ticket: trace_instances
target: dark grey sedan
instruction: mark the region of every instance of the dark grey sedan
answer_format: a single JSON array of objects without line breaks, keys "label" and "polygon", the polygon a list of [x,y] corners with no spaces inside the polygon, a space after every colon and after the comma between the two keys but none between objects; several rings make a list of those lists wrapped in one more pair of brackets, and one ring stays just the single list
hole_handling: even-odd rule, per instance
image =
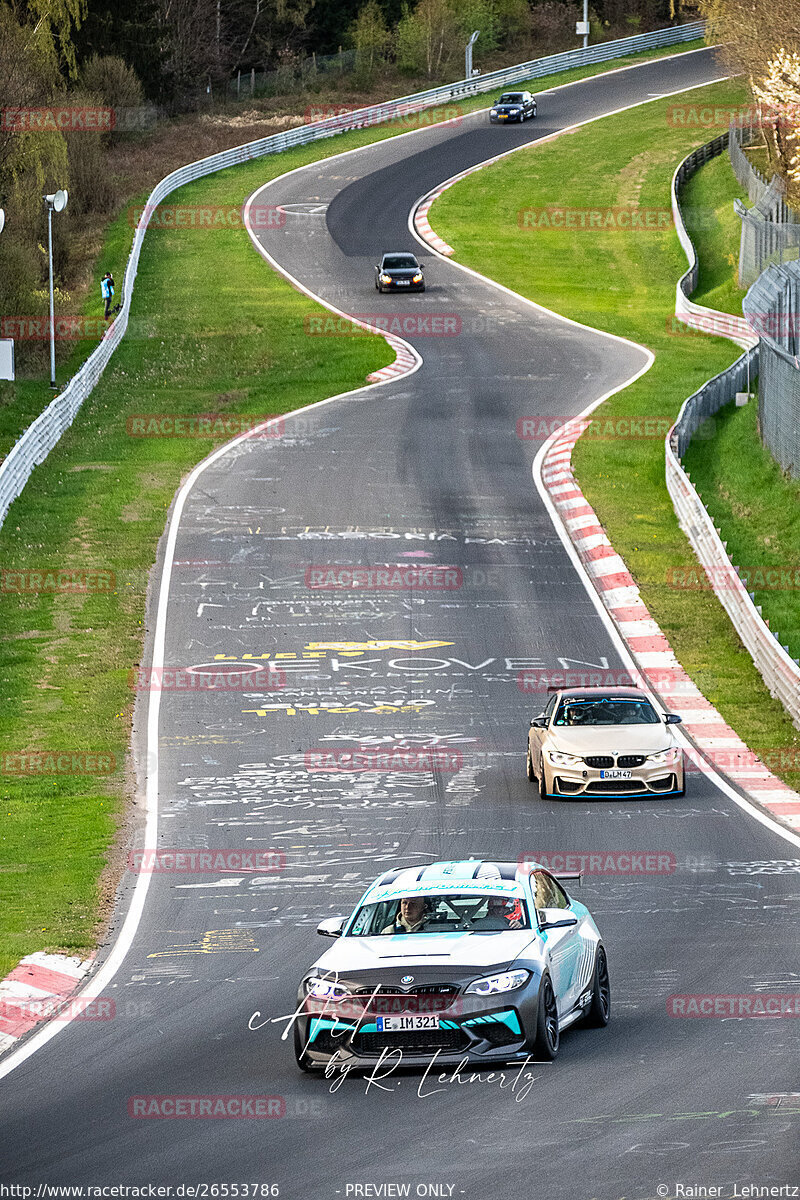
[{"label": "dark grey sedan", "polygon": [[415,256],[407,252],[393,252],[384,254],[380,263],[375,266],[375,286],[379,292],[409,291],[424,292],[425,286],[422,268]]}]

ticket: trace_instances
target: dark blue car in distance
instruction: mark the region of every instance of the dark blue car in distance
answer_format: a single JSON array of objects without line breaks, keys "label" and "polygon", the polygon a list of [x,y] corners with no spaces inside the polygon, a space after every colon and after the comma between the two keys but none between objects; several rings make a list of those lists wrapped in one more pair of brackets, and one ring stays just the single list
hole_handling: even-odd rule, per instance
[{"label": "dark blue car in distance", "polygon": [[499,123],[522,122],[537,115],[537,102],[530,92],[525,91],[517,92],[504,92],[490,110],[490,123]]}]

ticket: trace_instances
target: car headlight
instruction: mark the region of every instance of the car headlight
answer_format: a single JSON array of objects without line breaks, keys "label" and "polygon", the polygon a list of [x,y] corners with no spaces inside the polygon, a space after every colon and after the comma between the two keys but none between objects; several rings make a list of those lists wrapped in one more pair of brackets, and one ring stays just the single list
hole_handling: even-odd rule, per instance
[{"label": "car headlight", "polygon": [[485,996],[508,992],[524,985],[530,978],[530,972],[524,969],[504,973],[488,977],[475,981],[466,988],[466,993]]},{"label": "car headlight", "polygon": [[579,765],[582,761],[581,757],[548,749],[545,752],[550,762],[555,765],[569,767]]},{"label": "car headlight", "polygon": [[349,990],[343,985],[333,980],[319,977],[311,977],[305,981],[306,990],[308,995],[316,999],[338,1002],[347,998],[350,994]]},{"label": "car headlight", "polygon": [[412,282],[419,283],[423,281],[423,276],[421,272],[417,272],[412,278]]},{"label": "car headlight", "polygon": [[677,762],[681,755],[681,749],[674,747],[647,756],[648,763],[659,765],[671,764]]},{"label": "car headlight", "polygon": [[519,108],[511,108],[509,111],[511,115],[518,114],[520,110]]},{"label": "car headlight", "polygon": [[392,277],[385,273],[381,273],[379,278],[382,283],[388,283],[392,282]]},{"label": "car headlight", "polygon": [[490,115],[497,115],[497,110],[496,108],[492,108],[490,111]]}]

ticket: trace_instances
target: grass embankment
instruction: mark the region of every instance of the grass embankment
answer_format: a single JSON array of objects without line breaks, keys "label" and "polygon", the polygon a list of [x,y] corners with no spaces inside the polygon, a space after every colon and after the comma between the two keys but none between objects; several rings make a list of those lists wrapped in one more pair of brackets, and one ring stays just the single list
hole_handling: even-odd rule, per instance
[{"label": "grass embankment", "polygon": [[[787,478],[759,438],[756,402],[738,408],[731,402],[701,429],[689,448],[684,463],[728,546],[732,561],[740,566],[771,628],[796,658],[800,656],[800,617],[795,590],[800,569],[800,483]],[[693,299],[716,308],[740,314],[745,289],[737,287],[736,276],[739,221],[731,208],[734,196],[744,199],[725,155],[702,167],[685,187],[685,205],[715,211],[718,223],[708,230],[703,222],[694,239],[698,251],[699,285]]]},{"label": "grass embankment", "polygon": [[698,258],[698,283],[691,300],[708,307],[740,316],[746,288],[739,288],[737,281],[738,255],[741,224],[733,209],[733,199],[747,201],[747,194],[741,190],[731,168],[727,154],[722,154],[701,167],[686,183],[681,194],[681,202],[686,218],[687,229],[696,247]]},{"label": "grass embankment", "polygon": [[[0,563],[5,570],[64,568],[112,572],[117,585],[108,592],[54,596],[1,594],[0,679],[3,684],[0,747],[8,755],[30,750],[94,751],[115,757],[116,770],[102,778],[0,775],[3,820],[0,841],[3,900],[0,921],[0,978],[23,955],[42,948],[83,954],[94,944],[98,915],[114,890],[99,882],[123,809],[132,701],[127,676],[141,654],[146,583],[169,504],[182,476],[211,449],[212,442],[175,439],[137,440],[126,435],[126,417],[141,413],[257,413],[287,411],[357,385],[391,358],[382,339],[313,339],[303,336],[303,316],[315,307],[266,268],[243,231],[171,232],[152,227],[145,240],[135,289],[131,330],[69,432],[33,475],[0,531]],[[166,203],[238,206],[259,183],[305,163],[406,131],[408,121],[347,134],[215,175],[175,193]],[[0,453],[7,448],[52,396],[45,382],[23,380],[8,388],[0,412]],[[119,284],[132,235],[126,209],[134,198],[108,230],[99,266],[113,270]],[[658,55],[649,53],[536,81],[537,90]],[[62,386],[93,347],[81,342],[56,373]],[[264,134],[268,128],[236,128],[229,145]],[[100,301],[92,294],[81,308],[86,315],[100,315]],[[489,95],[458,105],[462,112],[488,105]]]},{"label": "grass embankment", "polygon": [[[457,259],[561,314],[647,345],[657,356],[649,373],[603,405],[604,418],[674,417],[685,398],[736,358],[738,349],[722,339],[686,334],[673,321],[675,284],[686,265],[674,231],[520,229],[518,210],[556,205],[596,210],[621,206],[668,210],[670,181],[677,162],[703,141],[703,136],[669,124],[666,110],[672,100],[660,100],[603,120],[546,145],[523,151],[457,184],[436,201],[431,218],[434,230],[456,248]],[[683,666],[738,733],[755,750],[795,746],[800,738],[779,703],[772,699],[713,593],[675,587],[675,572],[697,561],[678,525],[665,485],[662,438],[601,440],[584,437],[576,444],[573,461],[581,485],[641,588],[643,598],[667,636]],[[734,106],[747,100],[743,85],[726,83],[686,93],[688,102]],[[782,776],[793,786],[800,784],[797,771]],[[712,291],[726,286],[711,275]]]},{"label": "grass embankment", "polygon": [[[267,99],[259,98],[226,104],[220,112],[197,114],[159,122],[154,130],[130,138],[114,149],[110,169],[121,194],[120,207],[124,212],[161,178],[183,164],[308,121],[307,109],[362,107],[430,86],[430,81],[408,80],[396,84],[393,93],[378,79],[370,90],[344,90],[340,87]],[[110,268],[120,290],[133,233],[126,219],[111,222],[95,269],[83,262],[81,275],[94,278],[87,294],[84,280],[69,283],[70,298],[61,311],[99,319],[103,309],[99,291],[99,277]],[[52,398],[48,369],[38,378],[19,377],[15,384],[0,382],[0,455],[5,455],[12,444]],[[705,48],[702,39],[569,70],[531,81],[526,85],[536,92],[646,61]],[[343,135],[315,153],[324,155],[406,131],[413,126],[414,116],[358,134]],[[61,389],[97,345],[89,340],[76,343],[62,359],[60,347],[56,378]],[[465,114],[489,106],[493,93],[487,93],[458,102],[450,102],[420,117],[422,121],[437,119],[435,114],[446,108],[446,115]]]}]

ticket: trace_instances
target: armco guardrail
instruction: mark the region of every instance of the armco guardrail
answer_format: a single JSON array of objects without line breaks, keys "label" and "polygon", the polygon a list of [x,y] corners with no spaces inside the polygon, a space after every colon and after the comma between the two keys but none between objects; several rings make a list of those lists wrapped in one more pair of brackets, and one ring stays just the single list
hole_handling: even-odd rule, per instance
[{"label": "armco guardrail", "polygon": [[686,180],[703,164],[722,153],[728,145],[729,135],[725,133],[695,150],[680,163],[673,176],[671,188],[671,202],[676,231],[690,266],[677,282],[675,313],[682,321],[691,327],[708,333],[728,337],[746,350],[757,344],[757,339],[744,318],[714,310],[691,301],[689,297],[697,286],[698,266],[695,249],[686,227],[685,215],[680,202],[680,189]]},{"label": "armco guardrail", "polygon": [[443,103],[491,91],[509,84],[650,49],[702,38],[704,22],[695,22],[527,62],[470,80],[441,86],[403,98],[371,106],[260,139],[186,165],[162,179],[151,192],[136,231],[124,276],[122,309],[97,348],[67,386],[23,433],[0,466],[0,525],[4,521],[11,503],[19,496],[35,466],[42,463],[63,434],[94,387],[126,331],[141,248],[153,209],[168,195],[185,184],[231,166],[348,131],[381,123]]},{"label": "armco guardrail", "polygon": [[[732,399],[737,391],[749,390],[750,379],[758,372],[759,350],[757,342],[729,368],[711,379],[685,401],[665,443],[666,484],[678,519],[716,595],[732,622],[772,695],[780,699],[795,725],[800,729],[800,666],[772,633],[730,559],[723,541],[680,461],[693,435],[704,421]],[[677,170],[673,179],[673,207],[679,238],[691,265],[680,282],[696,274],[696,252],[682,220],[680,206],[675,203],[676,185],[682,167],[694,157],[696,169],[699,151],[695,151]],[[707,145],[708,157],[713,157],[720,138]]]}]

